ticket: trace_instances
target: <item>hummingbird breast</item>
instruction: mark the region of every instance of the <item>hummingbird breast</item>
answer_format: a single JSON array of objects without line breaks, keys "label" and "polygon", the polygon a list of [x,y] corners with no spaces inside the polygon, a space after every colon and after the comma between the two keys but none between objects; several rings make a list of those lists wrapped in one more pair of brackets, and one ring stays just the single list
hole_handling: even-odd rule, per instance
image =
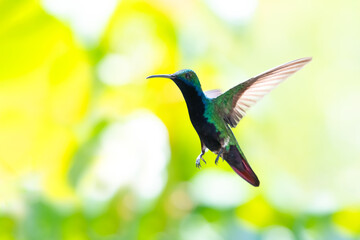
[{"label": "hummingbird breast", "polygon": [[219,133],[217,132],[215,127],[214,125],[210,123],[211,124],[205,124],[206,128],[199,131],[198,130],[198,134],[200,138],[208,149],[213,152],[217,152],[220,150],[221,146]]},{"label": "hummingbird breast", "polygon": [[204,108],[199,109],[198,108],[196,112],[193,112],[189,111],[190,118],[193,126],[198,134],[201,140],[209,150],[213,152],[217,152],[221,147],[221,142],[220,133],[221,132],[217,131],[216,127],[213,123],[209,122],[207,118],[204,115],[205,110],[205,106],[202,107]]},{"label": "hummingbird breast", "polygon": [[201,140],[209,150],[214,151],[218,151],[221,147],[220,134],[217,130],[215,125],[209,121],[205,116],[205,111],[207,104],[209,104],[208,100],[205,96],[201,89],[201,88],[188,84],[184,83],[183,81],[175,80],[175,82],[180,89],[184,97],[192,124],[199,136]]}]

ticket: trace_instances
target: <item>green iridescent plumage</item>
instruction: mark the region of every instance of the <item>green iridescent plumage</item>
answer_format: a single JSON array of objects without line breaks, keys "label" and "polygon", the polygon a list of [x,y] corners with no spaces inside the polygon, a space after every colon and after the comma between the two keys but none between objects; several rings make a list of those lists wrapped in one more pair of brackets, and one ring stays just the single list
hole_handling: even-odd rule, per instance
[{"label": "green iridescent plumage", "polygon": [[235,137],[232,132],[230,127],[235,127],[238,123],[245,115],[248,109],[280,83],[299,70],[306,64],[311,61],[311,58],[303,58],[279,66],[254,77],[234,87],[222,94],[218,91],[213,91],[208,96],[202,90],[200,82],[195,72],[189,69],[185,69],[169,75],[154,75],[147,78],[161,77],[172,79],[180,89],[185,99],[188,108],[190,119],[200,138],[201,144],[201,152],[196,161],[196,166],[200,167],[200,161],[202,160],[206,163],[202,156],[208,148],[217,155],[215,162],[216,164],[220,157],[227,161],[234,171],[248,182],[254,186],[259,186],[259,181],[256,175],[251,168],[239,146]]}]

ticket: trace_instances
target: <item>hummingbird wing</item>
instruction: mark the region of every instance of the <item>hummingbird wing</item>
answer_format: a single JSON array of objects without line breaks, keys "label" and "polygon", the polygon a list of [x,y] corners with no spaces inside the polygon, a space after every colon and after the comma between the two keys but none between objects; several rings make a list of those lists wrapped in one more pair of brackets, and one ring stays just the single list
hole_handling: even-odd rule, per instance
[{"label": "hummingbird wing", "polygon": [[252,78],[230,89],[223,94],[214,99],[213,103],[216,110],[222,115],[224,119],[231,127],[235,127],[238,123],[245,115],[247,110],[264,96],[277,86],[280,83],[299,70],[312,60],[312,58],[302,58],[284,64],[271,69]]},{"label": "hummingbird wing", "polygon": [[204,91],[205,96],[208,98],[215,98],[221,95],[222,93],[222,91],[218,89],[214,89],[212,90]]}]

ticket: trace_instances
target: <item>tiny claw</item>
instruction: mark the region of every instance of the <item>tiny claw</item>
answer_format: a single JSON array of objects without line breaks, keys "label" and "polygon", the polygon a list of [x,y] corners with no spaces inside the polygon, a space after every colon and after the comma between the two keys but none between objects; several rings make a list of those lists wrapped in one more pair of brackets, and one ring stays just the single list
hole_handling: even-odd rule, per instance
[{"label": "tiny claw", "polygon": [[[215,160],[215,163],[217,166],[219,158],[223,151],[223,149],[221,149],[217,156]],[[223,160],[224,162],[224,159]]]},{"label": "tiny claw", "polygon": [[218,164],[219,156],[220,155],[218,155],[215,160],[215,164],[217,165]]},{"label": "tiny claw", "polygon": [[206,162],[202,156],[204,154],[202,153],[197,157],[196,162],[196,167],[200,169],[201,167],[201,159],[206,165]]},{"label": "tiny claw", "polygon": [[201,163],[200,158],[197,158],[196,161],[196,167],[200,169],[201,167]]}]

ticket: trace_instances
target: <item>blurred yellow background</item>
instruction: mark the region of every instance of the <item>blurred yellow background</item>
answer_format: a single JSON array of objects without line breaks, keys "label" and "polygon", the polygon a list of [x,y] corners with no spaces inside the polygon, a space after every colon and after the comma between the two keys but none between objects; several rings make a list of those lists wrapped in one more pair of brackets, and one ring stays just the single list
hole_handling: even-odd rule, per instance
[{"label": "blurred yellow background", "polygon": [[[71,240],[90,239],[231,240],[360,239],[360,112],[358,106],[360,102],[360,1],[350,0],[339,1],[283,0],[266,1],[248,0],[86,0],[17,0],[0,0],[0,239],[67,239]],[[148,75],[172,73],[183,68],[191,68],[198,74],[204,90],[219,88],[225,90],[261,72],[291,60],[309,56],[313,57],[313,61],[254,106],[234,131],[239,143],[261,182],[260,188],[254,188],[237,176],[224,161],[215,167],[215,155],[209,152],[204,155],[208,163],[199,171],[195,166],[195,160],[200,152],[200,141],[190,123],[185,103],[175,84],[167,79],[144,79]]]}]

